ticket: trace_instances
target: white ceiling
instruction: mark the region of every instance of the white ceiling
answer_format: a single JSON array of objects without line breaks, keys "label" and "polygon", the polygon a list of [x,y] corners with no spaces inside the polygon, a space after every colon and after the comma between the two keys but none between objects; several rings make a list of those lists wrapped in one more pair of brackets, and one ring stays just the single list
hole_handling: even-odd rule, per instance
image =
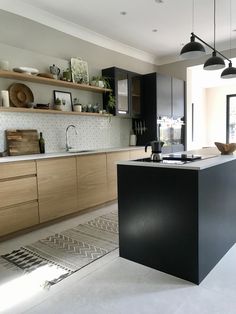
[{"label": "white ceiling", "polygon": [[[41,23],[55,28],[70,34],[106,47],[112,49],[137,57],[146,61],[153,61],[157,64],[162,64],[177,60],[183,43],[188,43],[192,29],[192,8],[193,0],[163,0],[163,2],[152,0],[70,0],[0,0],[0,8],[26,17]],[[236,0],[220,0],[216,0],[216,48],[221,51],[229,48],[229,39],[231,33],[231,38],[232,48],[236,48],[236,31],[232,31],[236,26]],[[213,0],[194,0],[194,32],[211,45],[213,44]],[[231,17],[232,21],[230,26],[230,1],[231,1]],[[122,10],[128,13],[125,15],[121,15]],[[152,29],[158,29],[154,33]]]}]

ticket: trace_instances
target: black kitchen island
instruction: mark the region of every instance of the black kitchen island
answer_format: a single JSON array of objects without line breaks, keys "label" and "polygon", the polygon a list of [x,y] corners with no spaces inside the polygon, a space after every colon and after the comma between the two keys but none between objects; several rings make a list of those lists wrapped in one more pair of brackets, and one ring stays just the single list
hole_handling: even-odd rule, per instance
[{"label": "black kitchen island", "polygon": [[135,161],[119,162],[118,167],[118,190],[119,224],[120,256],[197,284],[199,284],[232,246],[236,239],[236,156],[218,156],[183,164],[169,164]]}]

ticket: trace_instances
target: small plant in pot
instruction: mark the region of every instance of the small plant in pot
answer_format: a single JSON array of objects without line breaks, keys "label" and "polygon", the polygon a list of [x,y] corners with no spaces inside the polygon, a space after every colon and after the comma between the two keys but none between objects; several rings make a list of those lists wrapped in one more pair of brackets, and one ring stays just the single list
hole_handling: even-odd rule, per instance
[{"label": "small plant in pot", "polygon": [[115,114],[115,110],[116,104],[115,96],[111,93],[113,92],[109,92],[108,97],[107,105],[107,109],[108,113],[113,114]]},{"label": "small plant in pot", "polygon": [[62,108],[63,104],[62,102],[61,99],[57,98],[56,98],[54,102],[54,110],[57,110],[62,111],[63,107]]},{"label": "small plant in pot", "polygon": [[98,87],[104,88],[106,87],[105,78],[101,76],[93,76],[91,81],[90,84],[90,85]]},{"label": "small plant in pot", "polygon": [[83,104],[79,103],[79,99],[78,98],[74,98],[73,101],[73,111],[77,112],[81,112],[82,110],[82,105]]}]

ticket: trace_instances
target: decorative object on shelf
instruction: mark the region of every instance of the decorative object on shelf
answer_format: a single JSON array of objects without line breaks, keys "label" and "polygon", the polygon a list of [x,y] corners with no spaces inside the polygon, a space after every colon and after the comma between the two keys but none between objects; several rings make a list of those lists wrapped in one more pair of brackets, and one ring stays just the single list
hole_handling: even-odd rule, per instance
[{"label": "decorative object on shelf", "polygon": [[73,111],[78,112],[82,112],[82,106],[79,102],[79,99],[78,98],[74,98],[73,101]]},{"label": "decorative object on shelf", "polygon": [[54,78],[53,74],[49,73],[38,73],[37,76],[51,79],[55,79]]},{"label": "decorative object on shelf", "polygon": [[35,104],[37,105],[33,108],[37,109],[41,109],[48,110],[50,109],[50,104],[49,103],[47,104]]},{"label": "decorative object on shelf", "polygon": [[84,61],[80,58],[71,58],[71,66],[72,76],[72,80],[74,83],[89,84],[89,80],[88,65],[86,61]]},{"label": "decorative object on shelf", "polygon": [[58,79],[59,78],[60,70],[54,63],[53,65],[49,67],[50,72],[53,76],[54,79]]},{"label": "decorative object on shelf", "polygon": [[56,109],[58,110],[62,110],[63,107],[63,111],[72,111],[72,97],[70,92],[66,92],[54,90],[54,101],[55,105],[59,105],[59,104],[63,106],[61,109]]},{"label": "decorative object on shelf", "polygon": [[92,86],[100,87],[101,88],[105,88],[106,86],[106,82],[105,78],[104,78],[101,76],[93,76],[91,81],[90,84]]},{"label": "decorative object on shelf", "polygon": [[218,149],[221,153],[223,155],[232,155],[233,153],[236,149],[236,143],[230,143],[228,144],[217,142],[214,143]]},{"label": "decorative object on shelf", "polygon": [[1,106],[6,107],[10,107],[9,98],[9,92],[6,90],[2,90],[1,93]]},{"label": "decorative object on shelf", "polygon": [[15,67],[17,68],[13,68],[13,71],[17,72],[31,75],[32,74],[38,74],[39,72],[39,70],[34,68],[28,67]]},{"label": "decorative object on shelf", "polygon": [[62,72],[62,78],[60,78],[64,81],[66,81],[71,82],[72,78],[72,74],[70,69],[68,68]]},{"label": "decorative object on shelf", "polygon": [[28,103],[32,103],[34,101],[34,97],[32,92],[30,88],[27,86],[23,84],[19,83],[13,83],[9,88],[9,96],[11,104],[16,107],[27,107]]},{"label": "decorative object on shelf", "polygon": [[6,71],[10,70],[9,69],[9,61],[5,60],[0,60],[0,69]]}]

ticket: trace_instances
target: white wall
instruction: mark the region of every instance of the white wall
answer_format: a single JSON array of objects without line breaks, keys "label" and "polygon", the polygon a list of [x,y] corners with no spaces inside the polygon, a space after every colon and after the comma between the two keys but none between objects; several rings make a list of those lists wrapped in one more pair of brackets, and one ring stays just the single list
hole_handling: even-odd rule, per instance
[{"label": "white wall", "polygon": [[236,84],[233,83],[226,86],[220,86],[212,88],[206,88],[206,95],[207,117],[207,142],[209,146],[214,146],[215,141],[226,143],[226,96],[232,94],[236,94]]},{"label": "white wall", "polygon": [[[74,37],[19,16],[0,10],[0,26],[1,30],[0,45],[0,59],[9,61],[10,68],[22,66],[27,66],[36,68],[41,72],[48,72],[50,65],[55,64],[62,69],[67,68],[71,57],[79,57],[88,62],[88,67],[90,76],[102,74],[100,69],[115,66],[139,73],[144,74],[156,71],[156,66],[116,52],[92,44]],[[4,133],[4,129],[15,128],[35,128],[43,132],[46,143],[46,152],[52,152],[64,149],[65,145],[65,130],[67,125],[74,124],[78,127],[79,134],[78,138],[74,140],[77,146],[83,149],[117,147],[129,145],[129,136],[131,128],[131,119],[122,119],[115,117],[111,119],[103,117],[89,117],[65,115],[30,114],[8,113],[0,113],[0,151],[5,150]],[[32,91],[34,95],[35,103],[53,103],[53,90],[57,90],[68,91],[72,93],[72,98],[77,97],[82,104],[93,104],[97,103],[102,104],[102,95],[90,92],[51,86],[26,82],[20,82],[28,86]],[[0,90],[7,89],[15,80],[4,79],[0,78]]]},{"label": "white wall", "polygon": [[[201,84],[201,77],[197,71],[192,68],[188,68],[187,71],[187,131],[187,150],[196,149],[207,146],[207,116],[206,97],[205,88]],[[192,116],[192,102],[194,105],[194,112]],[[193,128],[193,137],[192,134],[192,126]]]}]

